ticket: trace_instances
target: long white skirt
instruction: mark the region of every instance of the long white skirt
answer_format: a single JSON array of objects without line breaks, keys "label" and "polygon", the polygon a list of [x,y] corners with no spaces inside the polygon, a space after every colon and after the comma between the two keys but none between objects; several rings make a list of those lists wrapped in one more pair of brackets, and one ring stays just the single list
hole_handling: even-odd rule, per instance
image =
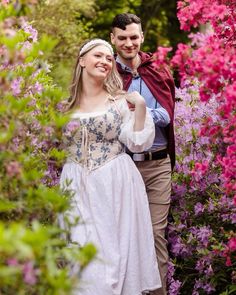
[{"label": "long white skirt", "polygon": [[80,216],[80,221],[78,225],[72,229],[71,236],[73,241],[77,241],[82,245],[88,242],[93,242],[98,250],[98,256],[83,272],[79,289],[74,293],[80,295],[141,295],[144,291],[157,289],[161,287],[161,283],[156,258],[149,206],[144,184],[141,176],[135,165],[131,159],[127,154],[122,154],[111,160],[99,168],[88,173],[79,164],[73,163],[67,163],[64,165],[61,177],[61,186],[69,179],[72,180],[70,187],[75,192],[73,205],[73,209],[70,213],[71,217],[76,217]]}]

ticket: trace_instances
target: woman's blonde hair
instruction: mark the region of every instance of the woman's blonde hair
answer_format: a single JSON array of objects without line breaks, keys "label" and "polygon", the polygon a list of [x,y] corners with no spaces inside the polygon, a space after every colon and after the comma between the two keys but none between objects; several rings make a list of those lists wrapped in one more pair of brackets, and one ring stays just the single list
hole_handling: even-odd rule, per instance
[{"label": "woman's blonde hair", "polygon": [[[111,45],[107,42],[105,40],[99,39],[92,39],[82,44],[80,47],[79,53],[76,62],[75,69],[74,69],[72,82],[70,88],[70,96],[68,100],[67,101],[67,105],[66,109],[69,110],[74,107],[74,106],[79,98],[81,91],[82,75],[83,69],[80,65],[80,58],[82,57],[91,50],[96,47],[100,45],[107,45],[107,47],[111,50],[112,50]],[[123,93],[122,88],[123,90],[123,85],[122,80],[117,70],[115,60],[114,58],[112,62],[112,67],[111,71],[108,76],[104,82],[104,89],[106,89],[108,93],[114,96],[119,95],[117,94]]]}]

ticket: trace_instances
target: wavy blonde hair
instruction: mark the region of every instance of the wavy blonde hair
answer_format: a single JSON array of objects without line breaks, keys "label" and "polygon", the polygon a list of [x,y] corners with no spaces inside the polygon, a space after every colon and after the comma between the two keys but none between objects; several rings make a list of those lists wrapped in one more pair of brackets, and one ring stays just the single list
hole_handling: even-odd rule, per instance
[{"label": "wavy blonde hair", "polygon": [[[67,105],[66,109],[69,110],[73,108],[79,98],[81,91],[81,85],[82,81],[81,76],[82,78],[83,69],[80,65],[80,58],[84,56],[86,54],[91,50],[96,47],[103,44],[98,41],[102,39],[91,39],[81,45],[80,48],[73,74],[73,77],[72,82],[70,86],[70,96],[67,101]],[[106,79],[105,78],[104,84],[104,88],[107,92],[113,96],[115,96],[124,93],[123,88],[123,83],[121,78],[117,70],[116,65],[115,59],[113,59],[112,63],[112,67],[111,71]],[[90,43],[92,44],[87,46],[86,44]],[[83,48],[86,45],[86,47],[85,51]],[[98,40],[97,44],[96,40]]]}]

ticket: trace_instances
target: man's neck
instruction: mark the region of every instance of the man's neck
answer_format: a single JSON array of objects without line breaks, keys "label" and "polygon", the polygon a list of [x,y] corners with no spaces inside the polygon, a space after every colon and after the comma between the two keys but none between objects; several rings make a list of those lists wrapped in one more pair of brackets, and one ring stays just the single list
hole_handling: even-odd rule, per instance
[{"label": "man's neck", "polygon": [[138,54],[132,59],[125,59],[119,55],[118,54],[119,59],[122,63],[123,64],[130,68],[130,69],[134,71],[137,70],[138,66],[141,64],[141,60]]}]

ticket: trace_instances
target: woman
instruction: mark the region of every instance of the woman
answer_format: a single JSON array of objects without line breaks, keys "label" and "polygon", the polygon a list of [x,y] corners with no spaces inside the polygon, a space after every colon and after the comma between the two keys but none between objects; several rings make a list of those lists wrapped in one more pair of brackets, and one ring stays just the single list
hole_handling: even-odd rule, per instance
[{"label": "woman", "polygon": [[[137,93],[126,94],[122,90],[122,84],[117,72],[114,60],[112,47],[106,41],[99,39],[92,39],[81,47],[74,72],[71,94],[68,104],[72,120],[68,123],[65,133],[65,143],[68,153],[68,157],[62,171],[61,180],[62,187],[69,183],[69,187],[74,193],[69,218],[75,220],[80,216],[80,222],[71,231],[71,239],[82,245],[87,242],[93,242],[98,250],[98,259],[90,264],[83,273],[81,287],[75,294],[92,295],[140,295],[149,290],[155,290],[161,286],[158,268],[156,262],[151,222],[147,197],[142,178],[130,157],[124,151],[126,145],[132,152],[140,152],[152,145],[154,134],[154,127],[151,117],[147,114],[144,99]],[[130,112],[126,102],[136,105],[134,112]]]}]

